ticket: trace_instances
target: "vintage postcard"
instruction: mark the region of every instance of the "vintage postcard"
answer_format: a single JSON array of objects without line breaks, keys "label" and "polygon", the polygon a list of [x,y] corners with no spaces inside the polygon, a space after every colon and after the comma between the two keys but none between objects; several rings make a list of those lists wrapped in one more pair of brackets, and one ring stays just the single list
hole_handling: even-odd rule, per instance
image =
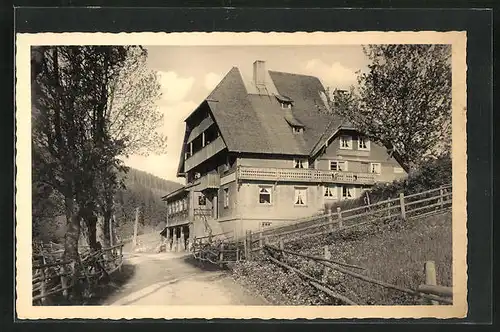
[{"label": "vintage postcard", "polygon": [[257,33],[58,33],[20,34],[16,35],[16,260],[16,312],[20,319],[106,318],[111,319],[258,318],[262,319],[369,318],[461,318],[467,316],[466,91],[466,32],[372,32]]}]

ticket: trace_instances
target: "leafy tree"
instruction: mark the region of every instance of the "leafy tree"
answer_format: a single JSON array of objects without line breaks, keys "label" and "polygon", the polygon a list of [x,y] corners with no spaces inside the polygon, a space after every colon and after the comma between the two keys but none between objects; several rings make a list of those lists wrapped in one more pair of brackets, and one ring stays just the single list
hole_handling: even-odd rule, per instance
[{"label": "leafy tree", "polygon": [[124,143],[123,155],[136,154],[147,155],[151,153],[164,153],[166,148],[166,136],[159,131],[163,123],[163,114],[158,110],[157,102],[161,96],[160,85],[156,72],[146,66],[147,54],[145,49],[137,47],[127,49],[127,56],[124,64],[119,73],[110,84],[109,96],[110,100],[108,113],[109,132],[113,139]]},{"label": "leafy tree", "polygon": [[371,62],[368,72],[358,72],[358,86],[343,93],[337,93],[330,100],[330,105],[359,130],[372,139],[392,148],[401,156],[402,162],[411,169],[416,168],[425,159],[449,152],[451,141],[451,49],[448,45],[369,45],[363,49]]},{"label": "leafy tree", "polygon": [[127,53],[127,47],[77,46],[33,48],[32,94],[33,116],[33,171],[36,181],[46,184],[61,194],[63,198],[67,227],[65,242],[65,257],[78,261],[78,242],[80,235],[80,219],[85,218],[88,224],[92,224],[95,207],[92,199],[97,193],[95,172],[105,163],[114,162],[119,152],[116,142],[112,142],[106,130],[106,114],[108,107],[108,91],[109,83],[122,66]]}]

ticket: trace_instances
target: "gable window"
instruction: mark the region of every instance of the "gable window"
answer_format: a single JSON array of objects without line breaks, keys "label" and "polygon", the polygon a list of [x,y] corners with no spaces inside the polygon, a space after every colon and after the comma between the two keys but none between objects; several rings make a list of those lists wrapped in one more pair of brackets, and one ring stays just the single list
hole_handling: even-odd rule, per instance
[{"label": "gable window", "polygon": [[271,187],[259,187],[259,203],[262,204],[271,204],[272,200],[271,195]]},{"label": "gable window", "polygon": [[224,198],[224,208],[228,208],[229,206],[229,188],[224,188],[223,192]]},{"label": "gable window", "polygon": [[338,198],[337,191],[337,187],[333,185],[328,185],[330,186],[325,186],[324,197],[326,199],[336,199]]},{"label": "gable window", "polygon": [[294,205],[303,206],[307,205],[307,188],[295,188],[295,194],[294,201]]},{"label": "gable window", "polygon": [[293,129],[293,133],[297,133],[295,134],[301,133],[303,132],[303,128],[298,126],[294,126],[292,127]]},{"label": "gable window", "polygon": [[330,170],[337,171],[347,171],[347,161],[341,161],[333,160],[331,161],[330,162]]},{"label": "gable window", "polygon": [[282,109],[291,109],[292,107],[292,106],[291,102],[285,102],[281,101],[280,104]]},{"label": "gable window", "polygon": [[342,189],[342,198],[345,199],[350,199],[354,198],[354,187],[350,186],[343,186]]},{"label": "gable window", "polygon": [[381,164],[379,163],[371,163],[370,166],[370,173],[376,174],[380,174],[381,172]]},{"label": "gable window", "polygon": [[361,150],[369,151],[370,149],[370,142],[367,137],[359,136],[358,139],[358,149]]},{"label": "gable window", "polygon": [[350,136],[341,136],[340,139],[340,149],[352,149],[352,137]]},{"label": "gable window", "polygon": [[294,168],[308,168],[308,163],[307,159],[294,159]]},{"label": "gable window", "polygon": [[207,205],[206,204],[206,199],[205,194],[204,196],[203,194],[199,196],[198,199],[198,205],[203,206]]}]

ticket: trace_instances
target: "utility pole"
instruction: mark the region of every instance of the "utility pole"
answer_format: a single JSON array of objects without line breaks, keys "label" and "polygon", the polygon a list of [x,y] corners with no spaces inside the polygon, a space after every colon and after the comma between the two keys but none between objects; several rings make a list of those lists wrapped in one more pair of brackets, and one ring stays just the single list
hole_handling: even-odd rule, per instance
[{"label": "utility pole", "polygon": [[137,245],[137,239],[138,225],[139,219],[140,207],[137,207],[136,210],[136,214],[134,228],[133,244],[135,248]]}]

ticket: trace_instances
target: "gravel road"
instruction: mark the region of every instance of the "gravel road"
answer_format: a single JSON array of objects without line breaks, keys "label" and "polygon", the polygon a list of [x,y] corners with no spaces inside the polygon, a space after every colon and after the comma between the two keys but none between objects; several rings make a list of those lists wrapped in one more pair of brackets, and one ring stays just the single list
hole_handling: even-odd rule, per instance
[{"label": "gravel road", "polygon": [[101,304],[108,305],[266,305],[265,300],[252,294],[232,279],[228,272],[212,266],[201,266],[192,260],[191,255],[185,255],[170,253],[148,254],[142,253],[140,254],[130,254],[126,256],[121,278],[127,279]]}]

